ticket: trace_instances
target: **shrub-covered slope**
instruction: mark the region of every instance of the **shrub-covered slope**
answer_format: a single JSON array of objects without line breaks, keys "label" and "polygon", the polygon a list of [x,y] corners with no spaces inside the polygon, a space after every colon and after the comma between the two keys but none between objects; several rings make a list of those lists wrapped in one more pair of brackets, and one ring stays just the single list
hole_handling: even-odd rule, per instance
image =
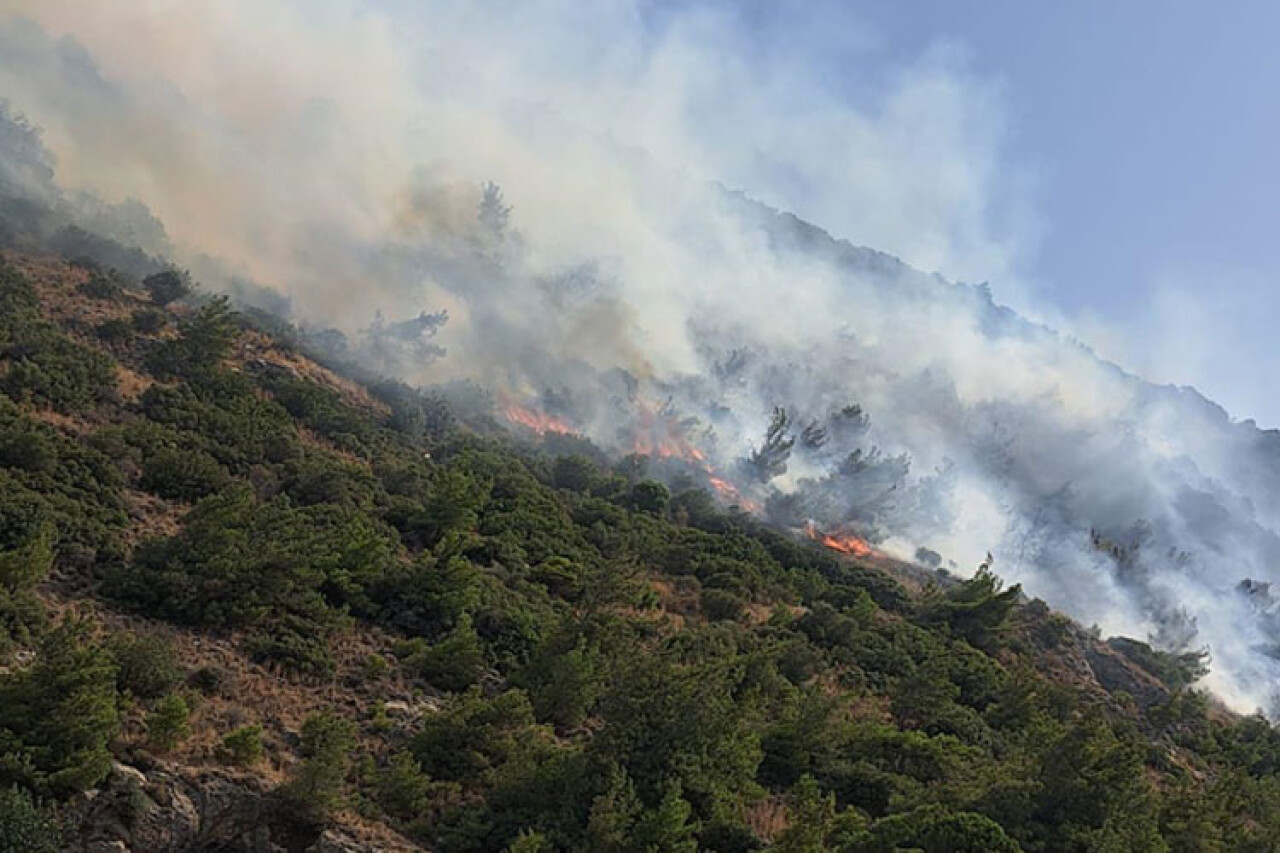
[{"label": "shrub-covered slope", "polygon": [[437,396],[390,384],[369,390],[319,365],[221,300],[193,296],[173,272],[141,281],[89,264],[9,255],[0,279],[0,851],[82,849],[119,840],[128,849],[429,849],[443,851],[1280,851],[1280,738],[1264,719],[1232,717],[1192,686],[1204,661],[1159,653],[1136,641],[1103,642],[981,568],[971,580],[924,584],[887,561],[851,559],[765,527],[704,493],[647,480],[643,458],[609,460],[584,441],[514,442],[481,417],[460,423]]}]

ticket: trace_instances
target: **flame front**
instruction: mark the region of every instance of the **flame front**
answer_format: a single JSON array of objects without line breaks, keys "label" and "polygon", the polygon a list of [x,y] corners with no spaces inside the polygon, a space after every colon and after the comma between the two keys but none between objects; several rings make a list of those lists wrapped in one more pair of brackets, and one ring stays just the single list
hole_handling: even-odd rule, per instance
[{"label": "flame front", "polygon": [[721,478],[712,475],[707,478],[710,484],[722,498],[736,500],[739,498],[739,493],[736,487]]},{"label": "flame front", "polygon": [[719,498],[727,504],[735,504],[753,514],[759,514],[763,508],[761,504],[743,495],[735,485],[719,476],[709,461],[705,452],[692,443],[685,433],[687,425],[680,420],[665,406],[656,408],[641,401],[639,425],[633,437],[632,448],[634,453],[663,459],[680,459],[706,474],[707,482]]},{"label": "flame front", "polygon": [[565,420],[536,410],[524,407],[513,401],[505,401],[502,408],[504,416],[511,422],[525,427],[540,435],[551,433],[571,435],[576,435],[577,431]]},{"label": "flame front", "polygon": [[636,454],[666,458],[676,458],[699,464],[705,468],[706,455],[690,442],[684,435],[682,424],[661,412],[655,412],[649,405],[641,403],[640,425],[633,439],[633,450]]},{"label": "flame front", "polygon": [[708,482],[720,498],[729,504],[735,504],[750,513],[758,515],[763,511],[763,507],[759,502],[741,494],[737,487],[725,480],[712,474],[709,467],[704,468],[708,476]]},{"label": "flame front", "polygon": [[[760,514],[764,507],[757,501],[743,495],[735,485],[719,476],[708,460],[706,453],[691,442],[684,434],[685,425],[663,409],[655,409],[642,402],[640,410],[640,422],[632,440],[632,449],[636,454],[664,459],[682,460],[705,473],[707,482],[719,498],[727,504],[735,504],[750,513]],[[521,404],[508,394],[500,394],[499,401],[502,413],[509,422],[526,428],[539,435],[554,434],[579,435],[579,431],[566,420]]]},{"label": "flame front", "polygon": [[869,557],[876,553],[872,546],[864,540],[851,534],[831,533],[824,533],[818,530],[811,521],[805,527],[805,532],[808,537],[830,549],[842,553],[860,557]]}]

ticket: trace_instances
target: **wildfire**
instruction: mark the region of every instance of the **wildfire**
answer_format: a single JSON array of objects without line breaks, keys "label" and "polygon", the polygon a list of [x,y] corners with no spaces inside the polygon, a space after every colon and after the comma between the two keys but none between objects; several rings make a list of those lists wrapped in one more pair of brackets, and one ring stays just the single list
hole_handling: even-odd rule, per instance
[{"label": "wildfire", "polygon": [[763,508],[759,503],[742,495],[736,486],[719,476],[709,461],[705,452],[693,444],[685,434],[688,424],[681,421],[667,405],[656,407],[640,401],[639,408],[639,423],[632,440],[633,453],[664,459],[675,459],[682,460],[699,469],[707,476],[707,482],[721,500],[728,504],[735,504],[753,514],[759,514]]},{"label": "wildfire", "polygon": [[633,451],[638,454],[663,458],[677,458],[696,463],[705,468],[706,457],[704,453],[690,442],[684,435],[684,426],[677,420],[660,410],[656,412],[646,404],[641,404],[640,425],[633,439]]},{"label": "wildfire", "polygon": [[726,499],[735,500],[739,498],[739,492],[733,485],[722,479],[715,476],[709,476],[708,480],[710,484],[720,496]]},{"label": "wildfire", "polygon": [[[680,459],[702,471],[706,476],[708,484],[725,504],[736,505],[753,514],[760,514],[764,508],[760,503],[743,495],[735,485],[719,476],[709,461],[705,452],[694,445],[684,434],[686,426],[664,407],[657,409],[642,403],[640,410],[640,422],[632,439],[633,451],[637,454],[664,459]],[[509,422],[523,427],[539,435],[553,434],[578,435],[578,431],[567,420],[521,404],[508,394],[499,394],[499,402],[502,413]]]},{"label": "wildfire", "polygon": [[684,439],[667,439],[653,443],[637,438],[634,449],[638,453],[656,456],[660,458],[677,458],[695,462],[702,462],[706,459],[703,453]]},{"label": "wildfire", "polygon": [[511,422],[525,427],[540,435],[551,433],[574,435],[578,432],[563,419],[532,409],[524,407],[513,401],[506,401],[502,408],[504,416]]},{"label": "wildfire", "polygon": [[710,467],[704,468],[708,475],[708,482],[723,501],[730,504],[735,504],[753,514],[760,514],[764,507],[758,502],[742,495],[734,485],[723,479],[712,474]]},{"label": "wildfire", "polygon": [[811,521],[805,527],[805,532],[808,537],[828,548],[842,553],[860,557],[870,557],[876,552],[865,540],[851,534],[831,533],[824,533],[818,530]]}]

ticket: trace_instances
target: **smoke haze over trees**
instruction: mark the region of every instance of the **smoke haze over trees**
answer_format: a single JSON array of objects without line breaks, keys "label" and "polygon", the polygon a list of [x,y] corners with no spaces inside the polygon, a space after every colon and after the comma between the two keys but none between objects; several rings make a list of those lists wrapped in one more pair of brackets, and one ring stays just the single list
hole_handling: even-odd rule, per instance
[{"label": "smoke haze over trees", "polygon": [[[412,385],[442,383],[494,416],[508,403],[536,414],[540,430],[578,432],[609,451],[655,454],[666,445],[692,469],[729,480],[739,499],[783,527],[843,530],[904,556],[925,548],[960,572],[991,550],[1004,577],[1107,633],[1141,637],[1173,653],[1211,652],[1209,684],[1238,708],[1271,707],[1280,621],[1269,588],[1280,565],[1280,435],[1237,421],[1193,390],[1151,386],[997,303],[989,289],[925,273],[880,251],[857,247],[777,208],[789,179],[813,192],[815,214],[851,206],[843,235],[948,274],[996,280],[1016,267],[1015,237],[988,227],[989,186],[997,144],[987,91],[954,58],[926,57],[887,84],[880,103],[852,112],[764,57],[758,70],[728,57],[710,10],[646,29],[615,8],[578,23],[620,35],[616,64],[595,57],[554,5],[506,18],[451,2],[430,5],[465,51],[426,31],[402,8],[281,2],[197,4],[180,20],[84,2],[0,3],[25,15],[0,24],[0,87],[10,102],[0,129],[0,234],[9,245],[43,245],[143,275],[164,274],[165,258],[247,304],[289,314],[315,345]],[[763,141],[758,157],[695,114],[705,98],[734,101],[738,125]],[[516,37],[536,17],[540,39],[572,75]],[[199,69],[217,66],[232,76],[212,82]],[[779,91],[811,93],[787,105]]]}]

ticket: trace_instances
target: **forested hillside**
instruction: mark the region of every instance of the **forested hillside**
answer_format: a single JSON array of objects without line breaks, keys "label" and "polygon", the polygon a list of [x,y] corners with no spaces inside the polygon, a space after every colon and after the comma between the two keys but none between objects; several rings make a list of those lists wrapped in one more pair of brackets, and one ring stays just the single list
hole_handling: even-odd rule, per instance
[{"label": "forested hillside", "polygon": [[767,527],[702,490],[647,478],[645,456],[609,458],[582,438],[501,427],[493,401],[454,413],[444,396],[318,364],[282,322],[201,293],[176,269],[138,279],[88,260],[8,254],[0,271],[0,851],[102,850],[775,851],[1280,851],[1280,737],[1265,719],[1234,717],[1193,686],[1206,661],[1156,651],[1138,640],[1104,641],[999,580],[995,564],[962,581],[876,556],[854,557]]}]

